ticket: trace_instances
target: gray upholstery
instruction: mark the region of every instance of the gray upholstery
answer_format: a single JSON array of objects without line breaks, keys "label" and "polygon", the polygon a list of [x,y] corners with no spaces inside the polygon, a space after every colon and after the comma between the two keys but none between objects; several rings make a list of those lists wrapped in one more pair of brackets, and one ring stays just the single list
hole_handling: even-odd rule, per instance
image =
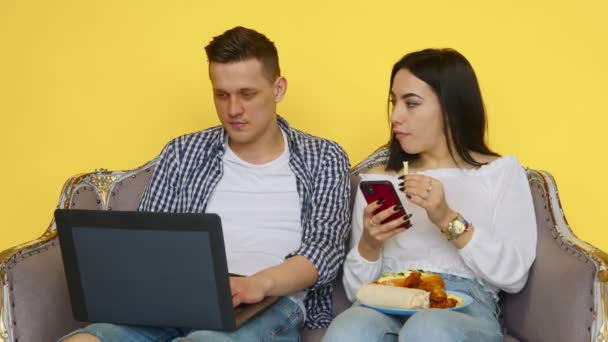
[{"label": "gray upholstery", "polygon": [[101,199],[98,193],[96,192],[94,187],[85,185],[77,188],[74,192],[70,202],[69,207],[73,209],[94,209],[98,210],[103,208],[103,204],[101,203]]},{"label": "gray upholstery", "polygon": [[[593,282],[597,269],[589,256],[563,242],[555,227],[556,223],[547,200],[547,194],[544,184],[537,174],[531,173],[530,180],[538,228],[537,258],[531,269],[527,285],[522,292],[515,295],[507,294],[502,295],[501,306],[505,325],[510,334],[523,340],[536,341],[591,341],[592,313],[594,309]],[[560,314],[547,314],[550,312],[557,312]]]},{"label": "gray upholstery", "polygon": [[69,299],[65,277],[58,244],[55,239],[45,247],[30,251],[17,258],[7,273],[10,285],[10,294],[13,307],[13,324],[16,332],[14,341],[51,341],[63,335],[66,331],[73,330],[82,325],[72,319]]},{"label": "gray upholstery", "polygon": [[130,211],[137,210],[138,204],[152,174],[155,167],[150,166],[144,168],[139,172],[127,176],[118,181],[110,193],[108,205],[108,208],[112,210],[119,210]]},{"label": "gray upholstery", "polygon": [[[518,340],[513,337],[509,335],[508,335],[504,337],[504,342],[517,342],[520,340]],[[540,341],[545,341],[543,340],[542,340]]]},{"label": "gray upholstery", "polygon": [[[597,315],[598,301],[598,290],[593,288],[597,283],[598,261],[569,243],[557,229],[558,225],[555,206],[559,204],[556,190],[549,187],[547,180],[552,181],[550,175],[532,170],[528,172],[537,216],[539,238],[537,259],[532,269],[527,287],[520,293],[513,295],[503,295],[501,302],[504,325],[509,334],[504,341],[592,341],[594,319]],[[24,246],[0,253],[0,300],[2,319],[0,323],[0,340],[27,342],[53,341],[81,324],[72,320],[60,253],[53,224],[43,237],[29,246]],[[134,171],[108,173],[104,171],[72,178],[64,187],[59,206],[88,209],[135,210],[154,167],[152,162]],[[334,296],[334,314],[338,314],[350,305],[341,286],[338,282]],[[358,174],[374,164],[374,156],[352,171],[352,183],[355,191],[358,182]],[[302,331],[302,339],[306,342],[319,342],[325,330]],[[93,176],[114,176],[105,197]]]}]

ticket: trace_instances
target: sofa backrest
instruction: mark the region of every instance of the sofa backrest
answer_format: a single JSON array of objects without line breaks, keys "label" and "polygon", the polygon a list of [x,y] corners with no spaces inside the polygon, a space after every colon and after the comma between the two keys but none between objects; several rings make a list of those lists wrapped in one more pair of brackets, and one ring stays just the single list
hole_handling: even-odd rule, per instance
[{"label": "sofa backrest", "polygon": [[127,171],[120,171],[110,172],[102,169],[92,173],[80,176],[67,195],[67,202],[65,205],[73,209],[100,209],[130,211],[137,210],[142,195],[153,173],[155,166],[155,160],[138,168]]}]

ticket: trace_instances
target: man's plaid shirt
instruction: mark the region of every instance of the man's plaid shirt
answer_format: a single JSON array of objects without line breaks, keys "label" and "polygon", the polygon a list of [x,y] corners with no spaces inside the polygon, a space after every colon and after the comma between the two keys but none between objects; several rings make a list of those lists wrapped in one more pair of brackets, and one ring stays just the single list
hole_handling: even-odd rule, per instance
[{"label": "man's plaid shirt", "polygon": [[[350,195],[349,162],[347,155],[339,145],[331,141],[319,138],[291,128],[285,120],[279,117],[278,122],[282,130],[287,133],[288,147],[290,151],[290,166],[295,175],[301,205],[301,221],[303,229],[301,246],[285,257],[302,255],[313,263],[319,274],[318,282],[309,290],[305,303],[307,310],[307,319],[305,326],[310,329],[327,327],[331,320],[331,308],[332,284],[343,262],[345,253],[345,243],[350,227],[350,217],[349,200]],[[226,133],[221,125],[198,132],[178,137],[167,144],[160,155],[155,171],[144,193],[138,209],[144,211],[190,213],[200,213],[205,212],[210,196],[223,175],[222,156],[225,150]]]}]

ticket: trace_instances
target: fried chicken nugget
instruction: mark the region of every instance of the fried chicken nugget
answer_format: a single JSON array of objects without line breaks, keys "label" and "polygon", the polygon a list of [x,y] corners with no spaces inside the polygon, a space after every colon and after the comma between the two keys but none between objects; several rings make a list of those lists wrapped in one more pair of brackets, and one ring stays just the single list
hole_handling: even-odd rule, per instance
[{"label": "fried chicken nugget", "polygon": [[430,292],[430,296],[431,302],[442,302],[446,301],[447,297],[445,290],[445,284],[443,280],[439,274],[428,273],[421,276],[421,284],[419,288],[424,290]]},{"label": "fried chicken nugget", "polygon": [[404,286],[410,288],[418,288],[421,282],[421,278],[420,273],[416,272],[412,272],[405,280],[404,282]]}]

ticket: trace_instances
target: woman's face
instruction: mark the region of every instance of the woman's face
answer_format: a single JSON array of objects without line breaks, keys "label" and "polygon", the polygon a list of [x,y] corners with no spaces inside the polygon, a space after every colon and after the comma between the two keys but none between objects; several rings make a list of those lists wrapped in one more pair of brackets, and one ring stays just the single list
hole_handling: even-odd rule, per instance
[{"label": "woman's face", "polygon": [[443,128],[441,108],[438,97],[429,85],[415,76],[408,69],[400,69],[395,76],[391,90],[391,120],[393,132],[402,149],[409,154],[431,153],[436,150],[446,147],[446,140],[443,132]]}]

